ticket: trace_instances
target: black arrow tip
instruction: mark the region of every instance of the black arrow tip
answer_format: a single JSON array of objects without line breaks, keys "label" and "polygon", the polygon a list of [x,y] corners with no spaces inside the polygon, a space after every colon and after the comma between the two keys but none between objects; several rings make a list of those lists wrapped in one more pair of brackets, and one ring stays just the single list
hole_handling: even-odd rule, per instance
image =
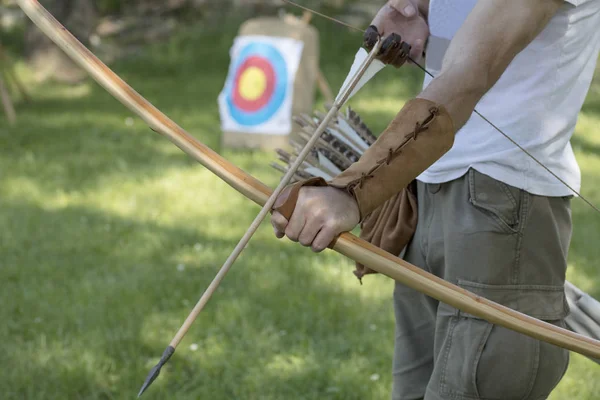
[{"label": "black arrow tip", "polygon": [[138,394],[138,398],[143,394],[159,375],[161,369],[167,362],[173,354],[175,352],[175,348],[169,345],[164,352],[160,360],[157,365],[153,367],[147,376],[145,381],[140,390]]}]

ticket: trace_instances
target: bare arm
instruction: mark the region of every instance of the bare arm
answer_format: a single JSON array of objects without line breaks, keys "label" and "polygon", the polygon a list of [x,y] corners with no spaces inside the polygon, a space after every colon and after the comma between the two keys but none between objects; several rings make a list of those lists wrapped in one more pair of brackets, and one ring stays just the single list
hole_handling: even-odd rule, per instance
[{"label": "bare arm", "polygon": [[563,0],[506,0],[502,1],[480,0],[453,39],[444,58],[441,72],[418,97],[427,99],[444,105],[454,120],[456,131],[466,123],[478,102],[497,81],[517,54],[527,46],[544,28],[563,3]]}]

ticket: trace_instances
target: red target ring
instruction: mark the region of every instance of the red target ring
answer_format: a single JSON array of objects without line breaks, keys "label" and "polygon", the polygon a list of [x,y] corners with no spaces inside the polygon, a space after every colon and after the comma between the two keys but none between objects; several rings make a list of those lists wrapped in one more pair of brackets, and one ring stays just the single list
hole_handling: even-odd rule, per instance
[{"label": "red target ring", "polygon": [[[241,110],[247,112],[255,112],[266,106],[273,95],[275,88],[276,79],[275,72],[270,62],[266,58],[258,56],[250,56],[241,64],[237,71],[234,81],[233,94],[233,103]],[[251,68],[257,68],[264,74],[265,80],[265,86],[260,96],[254,99],[250,99],[243,97],[240,85],[243,74]]]}]

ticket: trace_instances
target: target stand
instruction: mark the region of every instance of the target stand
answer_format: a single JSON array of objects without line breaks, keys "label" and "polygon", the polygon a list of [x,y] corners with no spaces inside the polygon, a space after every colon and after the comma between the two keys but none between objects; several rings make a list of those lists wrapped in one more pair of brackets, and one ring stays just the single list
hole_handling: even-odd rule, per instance
[{"label": "target stand", "polygon": [[288,16],[283,18],[263,17],[249,20],[242,25],[231,52],[232,59],[226,83],[219,97],[222,131],[222,146],[232,148],[258,148],[267,150],[288,147],[289,136],[294,133],[295,127],[291,120],[292,115],[312,112],[319,69],[319,50],[317,30],[296,17]]}]

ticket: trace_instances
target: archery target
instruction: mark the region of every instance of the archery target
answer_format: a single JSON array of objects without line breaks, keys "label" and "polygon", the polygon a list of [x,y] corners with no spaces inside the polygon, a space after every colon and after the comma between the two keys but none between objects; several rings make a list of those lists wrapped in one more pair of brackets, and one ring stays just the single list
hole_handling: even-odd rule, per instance
[{"label": "archery target", "polygon": [[232,49],[232,60],[227,80],[219,99],[222,127],[226,130],[254,133],[287,134],[291,129],[291,109],[293,93],[293,82],[299,64],[302,48],[302,42],[286,38],[278,38],[255,36],[243,36],[237,38]]}]

